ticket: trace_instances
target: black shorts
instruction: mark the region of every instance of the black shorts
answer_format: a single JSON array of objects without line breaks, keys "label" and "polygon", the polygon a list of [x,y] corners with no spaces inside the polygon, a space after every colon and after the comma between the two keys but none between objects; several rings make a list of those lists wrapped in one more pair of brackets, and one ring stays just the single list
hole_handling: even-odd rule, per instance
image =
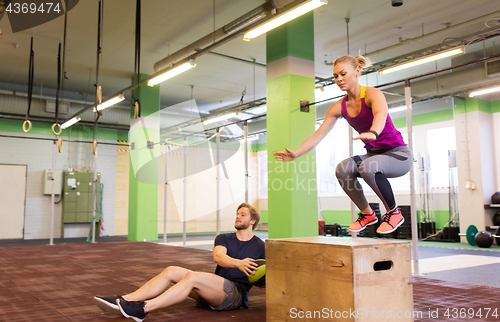
[{"label": "black shorts", "polygon": [[224,279],[224,284],[223,288],[225,293],[226,293],[223,301],[221,305],[217,307],[214,307],[208,304],[202,297],[198,297],[196,303],[196,307],[200,307],[209,306],[214,310],[221,311],[234,310],[240,308],[244,299],[235,284],[231,281]]}]

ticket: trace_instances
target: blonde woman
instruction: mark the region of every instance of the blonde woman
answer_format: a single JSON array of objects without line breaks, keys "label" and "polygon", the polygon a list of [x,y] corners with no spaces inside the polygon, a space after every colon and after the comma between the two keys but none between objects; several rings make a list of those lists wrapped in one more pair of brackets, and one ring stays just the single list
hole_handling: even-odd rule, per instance
[{"label": "blonde woman", "polygon": [[348,158],[339,163],[336,168],[336,175],[339,182],[345,192],[361,211],[359,217],[348,229],[352,232],[360,232],[368,226],[378,223],[377,216],[369,204],[357,179],[359,176],[368,184],[381,200],[387,211],[376,233],[388,234],[396,230],[405,221],[397,206],[392,189],[388,179],[405,175],[411,168],[413,161],[412,153],[403,140],[401,133],[395,128],[389,115],[387,103],[382,92],[376,88],[361,86],[359,80],[361,69],[367,65],[367,60],[363,57],[355,57],[347,55],[335,59],[333,73],[336,84],[348,94],[330,106],[325,117],[323,124],[294,151],[290,149],[274,152],[275,159],[283,161],[291,161],[316,147],[320,142],[334,126],[338,118],[343,117],[360,134],[352,139],[363,141],[367,153]]}]

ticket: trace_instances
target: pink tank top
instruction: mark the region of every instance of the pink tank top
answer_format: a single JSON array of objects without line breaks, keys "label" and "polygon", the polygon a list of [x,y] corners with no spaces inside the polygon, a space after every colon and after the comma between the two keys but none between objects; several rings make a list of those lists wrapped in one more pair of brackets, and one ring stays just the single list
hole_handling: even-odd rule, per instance
[{"label": "pink tank top", "polygon": [[[346,104],[347,94],[343,99],[341,105],[342,105],[341,114],[354,129],[359,133],[368,132],[372,125],[374,117],[371,108],[368,107],[365,102],[365,96],[366,86],[361,86],[361,109],[358,115],[354,117],[349,116],[346,109]],[[365,143],[365,149],[368,151],[373,148],[382,149],[391,149],[400,146],[405,146],[401,133],[395,128],[389,115],[387,116],[385,125],[377,140],[362,141]]]}]

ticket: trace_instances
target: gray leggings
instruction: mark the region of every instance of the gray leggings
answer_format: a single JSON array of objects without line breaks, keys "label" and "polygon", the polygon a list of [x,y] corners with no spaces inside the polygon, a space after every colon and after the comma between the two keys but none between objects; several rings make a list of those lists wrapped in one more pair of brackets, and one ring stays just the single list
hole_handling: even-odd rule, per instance
[{"label": "gray leggings", "polygon": [[336,176],[342,188],[360,210],[366,209],[369,205],[362,188],[357,178],[362,177],[382,201],[387,211],[396,207],[394,195],[390,184],[387,178],[393,178],[405,175],[412,168],[413,160],[412,153],[408,146],[401,146],[389,150],[385,150],[381,153],[368,153],[364,155],[354,156],[344,160],[337,165],[336,170]]}]

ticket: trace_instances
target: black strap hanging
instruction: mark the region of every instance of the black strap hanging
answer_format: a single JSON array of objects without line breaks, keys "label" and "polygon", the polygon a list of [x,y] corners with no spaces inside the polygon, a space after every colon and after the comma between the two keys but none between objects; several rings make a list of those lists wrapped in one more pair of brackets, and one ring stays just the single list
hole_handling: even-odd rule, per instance
[{"label": "black strap hanging", "polygon": [[[29,117],[31,106],[34,81],[34,60],[33,39],[33,35],[31,38],[30,56],[29,65],[28,86],[28,107],[26,115],[26,119],[24,123],[23,124],[23,131],[27,133],[31,130],[32,124],[30,120],[29,122]],[[25,127],[28,126],[28,128]]]},{"label": "black strap hanging", "polygon": [[58,122],[59,112],[59,97],[61,86],[61,43],[59,43],[58,53],[57,68],[57,88],[56,97],[55,116],[55,123],[60,123]]},{"label": "black strap hanging", "polygon": [[[60,91],[64,98],[64,79],[66,78],[65,71],[65,59],[66,39],[67,23],[68,1],[66,0],[65,3],[65,10],[64,29],[63,44],[62,57],[61,61],[61,43],[59,43],[58,61],[58,65],[57,72],[58,73],[57,80],[57,85],[55,115],[55,122],[52,127],[52,130],[55,135],[59,136],[62,132],[62,128],[59,122],[59,95]],[[58,150],[60,154],[62,151],[62,139],[60,136],[58,139]],[[58,131],[54,130],[58,126]]]},{"label": "black strap hanging", "polygon": [[101,47],[101,28],[102,24],[101,20],[102,16],[102,1],[99,1],[98,16],[98,25],[97,44],[97,48],[96,69],[96,103],[94,111],[97,112],[97,107],[102,101],[102,94],[100,84],[99,86],[100,71]]},{"label": "black strap hanging", "polygon": [[98,110],[97,107],[102,101],[102,95],[101,86],[99,85],[100,71],[100,63],[102,51],[102,41],[101,37],[102,33],[103,17],[103,12],[104,0],[99,1],[98,16],[98,24],[97,47],[96,70],[96,96],[95,107],[94,111],[96,112],[96,116],[93,129],[93,154],[96,155],[97,153],[97,147],[96,134],[98,125],[98,121],[101,115],[102,115],[102,111]]},{"label": "black strap hanging", "polygon": [[[136,16],[135,51],[134,74],[136,84],[138,84],[140,80],[140,62],[141,30],[141,0],[137,0],[136,5]],[[133,95],[134,105],[134,118],[141,117],[141,111],[140,100]],[[140,98],[140,87],[137,87],[137,93]]]},{"label": "black strap hanging", "polygon": [[[57,89],[56,93],[55,112],[55,122],[52,126],[52,130],[55,135],[60,135],[62,130],[60,125],[58,121],[59,115],[59,95],[61,87],[61,42],[59,42],[58,52],[57,67]],[[56,132],[56,127],[58,127],[58,129]]]},{"label": "black strap hanging", "polygon": [[61,89],[63,98],[64,98],[64,92],[65,88],[64,83],[65,83],[65,79],[69,79],[66,77],[65,62],[66,44],[67,24],[67,17],[68,9],[69,3],[68,5],[68,0],[65,0],[65,8],[64,29],[63,41],[62,60],[62,73],[61,77],[62,77]]},{"label": "black strap hanging", "polygon": [[243,90],[241,95],[242,95],[240,99],[239,105],[242,105],[244,102],[244,98],[246,94],[246,85],[244,89],[245,90]]}]

